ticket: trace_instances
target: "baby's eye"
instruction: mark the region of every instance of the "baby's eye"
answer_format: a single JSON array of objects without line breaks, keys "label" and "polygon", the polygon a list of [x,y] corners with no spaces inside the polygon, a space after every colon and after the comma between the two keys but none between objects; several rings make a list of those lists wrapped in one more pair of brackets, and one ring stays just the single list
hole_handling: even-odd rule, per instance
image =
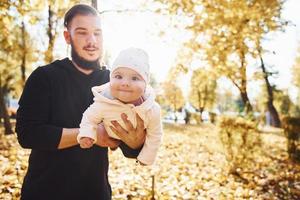
[{"label": "baby's eye", "polygon": [[117,75],[114,76],[114,78],[118,79],[122,79],[122,76],[117,74]]},{"label": "baby's eye", "polygon": [[132,80],[136,81],[140,80],[139,77],[135,76],[134,77],[133,75]]}]

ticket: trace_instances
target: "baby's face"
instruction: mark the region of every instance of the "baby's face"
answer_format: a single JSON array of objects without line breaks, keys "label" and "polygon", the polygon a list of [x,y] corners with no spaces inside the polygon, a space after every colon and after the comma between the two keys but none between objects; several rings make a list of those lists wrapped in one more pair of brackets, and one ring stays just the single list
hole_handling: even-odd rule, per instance
[{"label": "baby's face", "polygon": [[110,82],[111,93],[113,97],[114,97],[125,103],[133,103],[139,99],[144,93],[146,86],[146,84],[142,77],[135,71],[129,68],[125,67],[120,67],[113,71]]}]

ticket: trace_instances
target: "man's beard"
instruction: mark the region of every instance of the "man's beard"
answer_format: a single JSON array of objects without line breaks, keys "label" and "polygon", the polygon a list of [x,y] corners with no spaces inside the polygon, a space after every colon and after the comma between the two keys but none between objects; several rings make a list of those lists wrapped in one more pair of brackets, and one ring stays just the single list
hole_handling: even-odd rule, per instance
[{"label": "man's beard", "polygon": [[98,69],[100,68],[99,59],[99,58],[93,61],[90,61],[85,59],[78,55],[72,42],[71,43],[71,55],[73,62],[75,62],[79,68],[81,68],[87,70],[91,70],[91,69],[93,70]]}]

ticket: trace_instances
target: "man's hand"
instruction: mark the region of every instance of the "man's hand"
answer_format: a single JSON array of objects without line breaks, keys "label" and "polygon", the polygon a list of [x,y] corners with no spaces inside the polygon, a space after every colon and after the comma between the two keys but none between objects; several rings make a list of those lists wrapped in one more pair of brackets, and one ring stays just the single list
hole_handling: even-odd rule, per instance
[{"label": "man's hand", "polygon": [[127,115],[123,113],[122,112],[121,117],[125,124],[127,131],[116,121],[112,121],[113,126],[110,126],[111,130],[126,144],[131,148],[133,149],[137,149],[141,147],[144,144],[146,132],[144,127],[144,123],[142,119],[140,118],[138,114],[136,114],[137,123],[137,127],[135,129],[133,126],[131,122],[127,119]]},{"label": "man's hand", "polygon": [[119,145],[121,142],[122,141],[109,137],[109,136],[106,131],[102,123],[98,125],[97,132],[97,140],[96,144],[101,147],[110,147],[112,149],[116,149]]}]

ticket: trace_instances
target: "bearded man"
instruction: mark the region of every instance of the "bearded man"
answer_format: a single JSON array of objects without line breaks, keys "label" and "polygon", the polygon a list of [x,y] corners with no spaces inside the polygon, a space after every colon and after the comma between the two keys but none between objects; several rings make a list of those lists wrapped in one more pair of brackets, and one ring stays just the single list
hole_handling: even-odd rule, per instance
[{"label": "bearded man", "polygon": [[[125,156],[131,158],[136,158],[144,144],[145,134],[143,121],[139,120],[137,128],[126,132],[118,123],[115,127],[123,137],[137,138],[133,140],[126,140],[127,144],[109,137],[103,125],[99,124],[97,131],[97,143],[90,149],[81,149],[77,142],[77,137],[82,114],[92,102],[92,96],[91,87],[109,82],[109,70],[101,69],[99,64],[102,56],[102,31],[100,17],[98,11],[88,5],[78,4],[69,9],[66,13],[64,19],[64,35],[66,43],[71,45],[71,60],[67,58],[55,61],[45,66],[38,67],[30,76],[27,81],[19,102],[19,107],[17,114],[16,130],[19,142],[22,147],[31,149],[27,172],[22,185],[21,200],[106,200],[111,199],[111,189],[108,179],[108,147],[115,149],[119,146]],[[131,126],[130,122],[124,118],[125,125]]]}]

